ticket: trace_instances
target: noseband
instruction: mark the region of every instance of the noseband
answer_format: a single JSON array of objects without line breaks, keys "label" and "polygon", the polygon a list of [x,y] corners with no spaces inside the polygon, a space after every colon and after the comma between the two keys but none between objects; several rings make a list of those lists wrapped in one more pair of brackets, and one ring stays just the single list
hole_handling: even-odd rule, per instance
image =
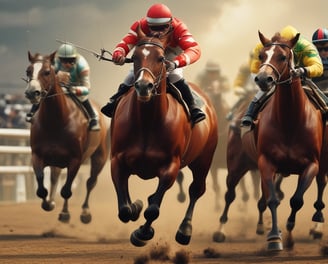
[{"label": "noseband", "polygon": [[[290,64],[290,58],[289,56],[287,61],[286,59],[287,62],[281,73],[279,71],[273,64],[269,63],[262,63],[260,66],[260,68],[266,65],[267,66],[271,67],[278,77],[274,82],[277,85],[285,83],[289,83],[291,82],[293,77],[291,76],[293,75],[289,74],[289,78],[286,79],[281,81],[281,78],[286,71],[292,69],[291,65]],[[275,46],[286,47],[289,49],[290,53],[290,54],[293,58],[293,53],[292,48],[290,48],[287,44],[281,43],[270,43],[263,46],[266,47]]]}]

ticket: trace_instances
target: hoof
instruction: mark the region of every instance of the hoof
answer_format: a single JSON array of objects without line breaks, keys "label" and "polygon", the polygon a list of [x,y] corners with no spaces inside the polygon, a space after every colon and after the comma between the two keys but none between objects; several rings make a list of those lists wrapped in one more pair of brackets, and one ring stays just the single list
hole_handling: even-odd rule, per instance
[{"label": "hoof", "polygon": [[175,240],[180,244],[183,245],[188,245],[190,243],[191,237],[192,236],[188,235],[183,234],[179,229],[176,234]]},{"label": "hoof", "polygon": [[259,224],[257,225],[256,234],[259,235],[264,235],[264,225],[263,224]]},{"label": "hoof", "polygon": [[130,237],[130,241],[134,246],[139,247],[145,246],[147,243],[147,241],[151,240],[154,236],[154,231],[152,227],[151,226],[148,230],[144,230],[142,225],[141,227],[133,232]]},{"label": "hoof", "polygon": [[186,197],[185,193],[182,192],[178,194],[177,198],[180,203],[184,203],[186,199]]},{"label": "hoof", "polygon": [[226,237],[224,233],[220,232],[216,232],[214,233],[212,238],[214,242],[221,243],[225,241]]},{"label": "hoof", "polygon": [[132,211],[131,216],[131,221],[135,221],[139,219],[140,213],[142,210],[143,206],[143,202],[140,200],[136,200],[131,206]]},{"label": "hoof", "polygon": [[311,235],[314,240],[319,239],[319,240],[322,239],[323,233],[315,230],[313,229],[311,229],[309,234]]},{"label": "hoof", "polygon": [[51,202],[43,201],[41,206],[43,210],[48,211],[52,211],[55,207],[55,202],[53,201]]},{"label": "hoof", "polygon": [[274,240],[268,241],[268,248],[267,246],[268,251],[282,251],[283,249],[283,245],[280,239],[276,239],[278,240]]},{"label": "hoof", "polygon": [[67,211],[67,213],[61,212],[59,215],[58,220],[62,222],[63,223],[68,223],[70,219],[70,215]]},{"label": "hoof", "polygon": [[129,206],[125,205],[126,206],[121,207],[119,211],[119,215],[118,216],[120,220],[124,223],[126,223],[130,221],[132,213],[131,208]]},{"label": "hoof", "polygon": [[80,217],[80,221],[85,224],[87,224],[91,222],[92,221],[92,217],[91,214],[81,214]]}]

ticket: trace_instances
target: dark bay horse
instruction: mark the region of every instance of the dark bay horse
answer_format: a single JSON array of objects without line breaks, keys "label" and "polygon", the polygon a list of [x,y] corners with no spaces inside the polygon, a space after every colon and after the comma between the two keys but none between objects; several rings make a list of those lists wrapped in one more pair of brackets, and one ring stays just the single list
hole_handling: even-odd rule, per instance
[{"label": "dark bay horse", "polygon": [[[59,176],[62,168],[67,168],[67,174],[66,181],[61,190],[61,195],[64,199],[64,205],[58,219],[63,222],[68,222],[70,217],[68,209],[68,201],[72,194],[71,190],[73,181],[77,174],[82,163],[90,157],[91,163],[90,176],[86,183],[87,191],[85,199],[82,206],[81,221],[88,224],[91,220],[91,214],[89,210],[89,197],[90,193],[96,184],[97,178],[108,158],[109,152],[109,129],[105,122],[104,118],[100,115],[100,131],[88,131],[88,120],[84,113],[70,97],[64,92],[59,83],[53,67],[55,52],[49,55],[42,56],[38,53],[33,56],[29,51],[28,56],[30,64],[26,70],[27,78],[27,87],[25,91],[26,97],[33,103],[39,103],[39,109],[36,113],[32,121],[30,132],[30,141],[32,152],[32,163],[38,185],[37,194],[43,201],[42,208],[47,211],[53,210],[55,206],[54,199]],[[48,192],[44,185],[44,168],[50,166],[51,176],[51,186],[49,198],[47,200]],[[98,114],[99,109],[97,105]]]},{"label": "dark bay horse", "polygon": [[138,33],[140,41],[136,46],[132,58],[134,65],[135,82],[133,88],[122,98],[118,104],[111,122],[111,175],[116,190],[118,202],[118,217],[123,222],[134,221],[138,219],[143,206],[140,200],[131,202],[128,186],[128,180],[130,175],[134,174],[145,180],[157,177],[159,180],[157,190],[148,197],[148,206],[144,212],[145,224],[131,234],[131,243],[136,246],[144,246],[154,235],[152,224],[159,216],[161,203],[166,192],[174,183],[181,168],[188,166],[192,172],[193,180],[189,188],[189,195],[190,201],[183,220],[176,234],[176,241],[184,246],[190,243],[192,229],[192,218],[196,202],[205,192],[205,182],[211,163],[218,139],[218,128],[215,110],[207,96],[196,86],[192,84],[192,89],[203,103],[203,109],[206,114],[206,119],[192,126],[184,108],[171,94],[167,93],[166,62],[164,51],[167,44],[167,36],[153,37],[147,37],[139,28]]},{"label": "dark bay horse", "polygon": [[290,200],[291,212],[286,223],[287,233],[286,246],[291,249],[295,243],[292,234],[295,225],[296,213],[301,209],[304,203],[303,195],[315,177],[317,182],[318,192],[317,200],[314,205],[317,210],[312,219],[314,221],[323,222],[322,211],[324,206],[322,197],[326,182],[327,163],[326,154],[324,143],[324,125],[320,111],[312,103],[304,91],[300,77],[295,74],[293,49],[299,38],[300,33],[290,40],[283,39],[278,32],[270,41],[259,31],[259,37],[264,47],[260,53],[261,64],[259,72],[255,78],[257,85],[264,91],[275,89],[268,104],[259,115],[253,131],[245,134],[242,139],[244,145],[252,141],[256,143],[256,151],[248,154],[255,157],[261,174],[262,191],[272,216],[272,227],[267,237],[268,245],[268,250],[274,251],[283,250],[281,233],[278,224],[277,208],[279,204],[279,199],[276,194],[274,181],[277,173],[282,173],[286,175],[294,174],[298,175],[298,182],[295,193]]}]

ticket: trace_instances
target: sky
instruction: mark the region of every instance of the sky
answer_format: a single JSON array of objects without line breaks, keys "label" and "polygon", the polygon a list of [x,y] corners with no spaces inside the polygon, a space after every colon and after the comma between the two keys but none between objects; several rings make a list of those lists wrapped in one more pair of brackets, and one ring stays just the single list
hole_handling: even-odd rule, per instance
[{"label": "sky", "polygon": [[[54,0],[50,1],[38,0],[0,0],[0,89],[24,93],[25,83],[20,79],[24,76],[28,63],[27,52],[48,54],[56,50],[60,45],[56,40],[68,41],[97,52],[102,48],[112,51],[115,46],[128,31],[132,23],[145,15],[149,7],[158,1],[142,0]],[[184,21],[202,49],[201,59],[196,63],[185,68],[185,76],[187,80],[193,81],[198,73],[202,70],[208,60],[214,60],[220,64],[222,74],[226,75],[232,83],[240,65],[247,60],[249,52],[258,41],[258,29],[269,38],[285,26],[290,24],[297,28],[306,38],[311,39],[313,32],[320,27],[328,27],[328,20],[327,16],[328,2],[324,0],[313,0],[303,5],[304,1],[294,0],[210,0],[203,1],[195,0],[167,0],[162,2],[170,8],[174,16],[178,17]],[[99,61],[90,53],[80,49],[81,54],[85,56],[91,66],[91,96],[101,104],[105,103],[116,90],[129,70],[130,65],[118,66],[109,62]]]}]

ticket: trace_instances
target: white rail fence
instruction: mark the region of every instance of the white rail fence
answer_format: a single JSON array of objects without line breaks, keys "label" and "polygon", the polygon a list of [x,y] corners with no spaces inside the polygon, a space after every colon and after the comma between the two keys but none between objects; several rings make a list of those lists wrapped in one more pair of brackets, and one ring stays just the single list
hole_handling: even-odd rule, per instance
[{"label": "white rail fence", "polygon": [[30,198],[35,198],[34,174],[31,165],[31,155],[30,157],[31,150],[29,144],[29,137],[30,133],[29,129],[16,129],[2,128],[0,131],[0,201],[8,201],[23,202]]}]

